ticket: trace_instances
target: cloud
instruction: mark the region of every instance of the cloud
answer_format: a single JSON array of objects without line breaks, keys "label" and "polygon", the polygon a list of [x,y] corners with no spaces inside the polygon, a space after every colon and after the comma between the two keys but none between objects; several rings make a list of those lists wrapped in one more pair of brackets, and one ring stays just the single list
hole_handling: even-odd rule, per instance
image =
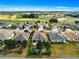
[{"label": "cloud", "polygon": [[49,7],[33,7],[25,6],[26,7],[19,6],[21,7],[15,6],[1,6],[0,4],[0,11],[79,11],[79,7],[67,7],[61,6]]},{"label": "cloud", "polygon": [[58,6],[56,7],[54,8],[68,8],[70,7]]}]

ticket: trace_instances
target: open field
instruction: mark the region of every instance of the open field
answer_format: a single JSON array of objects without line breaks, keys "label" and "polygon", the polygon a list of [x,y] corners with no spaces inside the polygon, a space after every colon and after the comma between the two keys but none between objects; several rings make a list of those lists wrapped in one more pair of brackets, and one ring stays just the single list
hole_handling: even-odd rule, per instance
[{"label": "open field", "polygon": [[69,17],[71,16],[66,16],[67,19],[63,21],[59,21],[59,23],[64,24],[62,23],[66,24],[70,24],[74,25],[75,24],[74,21],[79,21],[79,18]]},{"label": "open field", "polygon": [[79,57],[79,46],[76,46],[75,43],[67,43],[63,44],[52,44],[51,46],[52,50],[51,48],[52,51],[51,56],[56,57],[67,57],[65,58],[69,57],[71,58],[75,57],[73,58],[77,57],[75,58]]}]

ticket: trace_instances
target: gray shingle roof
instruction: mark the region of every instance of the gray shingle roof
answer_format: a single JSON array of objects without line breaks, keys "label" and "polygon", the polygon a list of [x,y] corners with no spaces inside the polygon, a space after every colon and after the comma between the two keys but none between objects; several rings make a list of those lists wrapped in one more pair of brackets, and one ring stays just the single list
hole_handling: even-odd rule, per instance
[{"label": "gray shingle roof", "polygon": [[52,43],[53,42],[62,42],[66,39],[65,38],[56,33],[49,32],[51,33],[49,33],[49,37]]},{"label": "gray shingle roof", "polygon": [[30,33],[28,33],[22,32],[24,33],[20,33],[16,34],[16,36],[12,39],[19,40],[28,40],[30,35]]},{"label": "gray shingle roof", "polygon": [[44,32],[40,32],[36,31],[33,35],[32,40],[42,40],[40,41],[46,40],[46,34]]},{"label": "gray shingle roof", "polygon": [[7,39],[12,36],[13,32],[14,31],[6,30],[1,30],[0,32],[4,34],[5,38]]}]

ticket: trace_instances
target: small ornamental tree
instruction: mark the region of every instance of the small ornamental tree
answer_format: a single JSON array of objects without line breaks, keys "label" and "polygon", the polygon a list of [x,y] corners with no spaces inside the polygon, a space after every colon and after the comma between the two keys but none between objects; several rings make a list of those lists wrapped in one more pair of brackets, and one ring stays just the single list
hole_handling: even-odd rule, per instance
[{"label": "small ornamental tree", "polygon": [[27,45],[27,41],[25,39],[22,43],[24,49]]},{"label": "small ornamental tree", "polygon": [[15,48],[16,44],[16,41],[14,40],[5,40],[4,43],[7,48]]}]

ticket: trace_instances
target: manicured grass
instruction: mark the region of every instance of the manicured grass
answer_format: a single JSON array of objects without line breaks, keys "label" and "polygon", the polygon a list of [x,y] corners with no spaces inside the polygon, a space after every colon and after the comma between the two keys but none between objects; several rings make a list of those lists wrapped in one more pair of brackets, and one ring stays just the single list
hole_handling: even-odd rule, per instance
[{"label": "manicured grass", "polygon": [[[7,22],[11,23],[18,22],[37,22],[38,20],[4,20],[0,20],[0,22]],[[41,23],[48,22],[48,20],[39,20],[41,22]]]},{"label": "manicured grass", "polygon": [[40,19],[39,21],[43,23],[45,22],[49,22],[49,20]]},{"label": "manicured grass", "polygon": [[0,22],[12,22],[10,23],[15,22],[35,22],[35,20],[0,20]]}]

